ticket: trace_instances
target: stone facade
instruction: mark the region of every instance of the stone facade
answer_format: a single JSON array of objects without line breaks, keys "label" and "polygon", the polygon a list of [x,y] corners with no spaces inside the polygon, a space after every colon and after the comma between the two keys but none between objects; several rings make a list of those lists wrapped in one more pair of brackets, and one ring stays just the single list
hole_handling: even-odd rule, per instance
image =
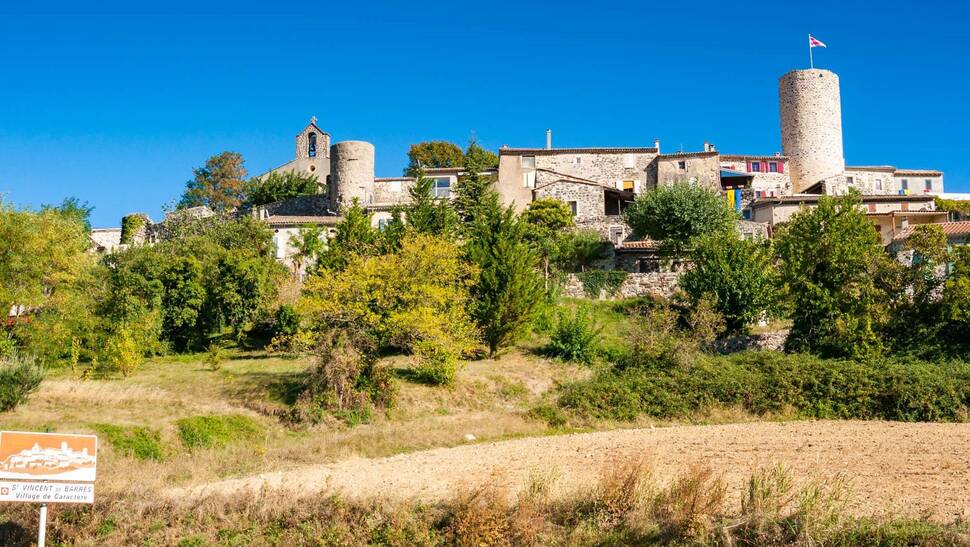
[{"label": "stone facade", "polygon": [[[774,197],[792,194],[792,184],[789,172],[788,159],[783,156],[729,155],[721,155],[720,160],[720,168],[745,173],[752,177],[751,190],[757,195],[762,195],[768,197]],[[754,171],[754,164],[758,164],[758,170]],[[776,171],[771,171],[772,167]]]},{"label": "stone facade", "polygon": [[858,190],[864,195],[894,195],[898,194],[899,187],[894,178],[895,167],[885,166],[856,167],[850,166],[845,168],[845,181],[847,188],[854,188]]},{"label": "stone facade", "polygon": [[841,102],[838,75],[826,70],[812,69],[791,71],[780,78],[779,89],[783,154],[789,158],[790,175],[795,194],[823,180],[840,175],[845,171],[842,134]]},{"label": "stone facade", "polygon": [[[681,273],[657,272],[649,273],[628,273],[619,288],[616,295],[607,295],[605,289],[598,298],[605,299],[630,298],[640,296],[652,296],[671,297],[676,291]],[[564,296],[575,298],[587,298],[581,279],[575,274],[568,274],[562,289]]]},{"label": "stone facade", "polygon": [[648,169],[647,190],[672,185],[678,182],[690,182],[717,191],[721,191],[720,176],[720,168],[717,151],[674,154],[667,154],[658,156]]},{"label": "stone facade", "polygon": [[739,336],[715,341],[713,347],[714,351],[723,354],[737,353],[741,351],[756,350],[768,350],[779,351],[783,350],[789,333],[789,329],[783,329],[778,331],[761,334]]},{"label": "stone facade", "polygon": [[375,149],[373,144],[363,141],[344,141],[334,144],[331,148],[331,167],[332,171],[329,189],[331,203],[336,207],[348,206],[356,199],[362,205],[374,203],[375,157]]}]

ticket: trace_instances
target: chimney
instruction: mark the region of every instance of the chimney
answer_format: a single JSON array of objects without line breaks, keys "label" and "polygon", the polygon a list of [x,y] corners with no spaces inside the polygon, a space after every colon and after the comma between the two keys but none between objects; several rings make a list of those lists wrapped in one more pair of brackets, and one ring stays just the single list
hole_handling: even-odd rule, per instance
[{"label": "chimney", "polygon": [[654,147],[659,155],[660,152],[660,140],[659,138],[655,138],[654,141]]},{"label": "chimney", "polygon": [[546,134],[546,147],[544,147],[548,150],[552,150],[552,131],[551,129],[547,129]]}]

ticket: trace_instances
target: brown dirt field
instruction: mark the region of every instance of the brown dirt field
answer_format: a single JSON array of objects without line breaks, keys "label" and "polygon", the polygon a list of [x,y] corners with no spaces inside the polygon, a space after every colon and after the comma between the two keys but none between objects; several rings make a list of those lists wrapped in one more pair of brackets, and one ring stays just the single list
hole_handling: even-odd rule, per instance
[{"label": "brown dirt field", "polygon": [[300,494],[322,491],[338,492],[347,497],[432,501],[450,496],[458,489],[473,487],[491,479],[517,491],[538,475],[552,481],[554,492],[572,492],[596,480],[604,466],[633,457],[645,457],[661,484],[695,463],[709,465],[723,477],[736,499],[753,471],[783,463],[797,480],[830,480],[840,475],[849,480],[853,500],[849,507],[857,515],[923,516],[944,522],[970,518],[970,424],[904,423],[864,421],[799,421],[637,429],[529,438],[435,449],[376,459],[355,458],[334,463],[211,483],[170,493],[182,495],[222,494],[262,488],[280,488]]}]

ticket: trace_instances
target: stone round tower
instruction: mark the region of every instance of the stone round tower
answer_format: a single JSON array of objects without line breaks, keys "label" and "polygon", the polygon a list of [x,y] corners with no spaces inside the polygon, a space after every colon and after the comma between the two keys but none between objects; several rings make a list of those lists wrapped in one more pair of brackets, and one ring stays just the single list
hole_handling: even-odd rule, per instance
[{"label": "stone round tower", "polygon": [[842,134],[840,89],[838,76],[830,71],[817,69],[791,71],[780,78],[779,87],[783,153],[790,159],[788,163],[793,190],[796,194],[821,181],[843,176],[845,168]]},{"label": "stone round tower", "polygon": [[354,198],[358,199],[362,205],[366,205],[373,195],[375,170],[374,164],[375,150],[373,144],[363,141],[345,141],[334,144],[331,148],[331,179],[329,187],[329,195],[331,203],[338,207],[349,206]]}]

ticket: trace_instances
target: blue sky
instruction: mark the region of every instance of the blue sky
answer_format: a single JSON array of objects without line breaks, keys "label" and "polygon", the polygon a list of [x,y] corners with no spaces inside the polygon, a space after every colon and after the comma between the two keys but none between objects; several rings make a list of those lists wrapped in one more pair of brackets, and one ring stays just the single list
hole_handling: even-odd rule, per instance
[{"label": "blue sky", "polygon": [[290,160],[294,152],[293,138],[313,114],[335,140],[364,139],[377,145],[377,176],[397,176],[404,167],[409,143],[439,138],[465,143],[473,132],[484,146],[543,146],[545,128],[553,128],[555,146],[648,146],[659,136],[664,150],[698,150],[706,139],[730,153],[771,153],[780,150],[777,78],[789,70],[808,66],[807,35],[810,31],[830,47],[816,50],[816,65],[839,72],[842,84],[844,138],[847,163],[944,169],[947,191],[970,192],[970,101],[970,51],[965,33],[970,7],[956,2],[576,2],[346,2],[293,3],[98,4],[96,8],[43,3],[45,12],[24,4],[0,3],[0,192],[14,204],[36,206],[74,196],[95,206],[94,226],[116,226],[126,212],[143,211],[158,219],[163,206],[178,198],[193,168],[224,149],[243,153],[251,175]]}]

